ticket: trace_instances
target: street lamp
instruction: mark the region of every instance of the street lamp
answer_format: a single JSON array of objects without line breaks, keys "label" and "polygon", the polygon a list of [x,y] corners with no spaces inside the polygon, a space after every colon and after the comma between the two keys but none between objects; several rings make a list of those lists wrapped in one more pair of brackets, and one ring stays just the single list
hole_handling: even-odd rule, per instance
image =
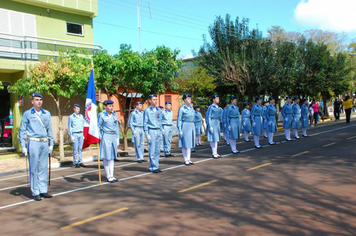
[{"label": "street lamp", "polygon": [[356,53],[349,53],[349,54],[351,57],[351,97],[353,97],[353,86],[354,88],[353,83],[353,66],[352,59],[353,61],[353,56],[356,55]]}]

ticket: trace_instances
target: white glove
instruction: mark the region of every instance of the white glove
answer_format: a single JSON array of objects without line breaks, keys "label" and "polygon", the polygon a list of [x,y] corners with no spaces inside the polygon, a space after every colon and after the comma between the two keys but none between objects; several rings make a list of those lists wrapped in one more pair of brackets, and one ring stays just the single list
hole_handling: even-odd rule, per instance
[{"label": "white glove", "polygon": [[22,147],[22,152],[27,158],[27,148],[25,147],[23,149]]},{"label": "white glove", "polygon": [[137,132],[135,131],[133,131],[134,137],[137,137]]},{"label": "white glove", "polygon": [[151,143],[151,137],[152,136],[148,135],[147,135],[146,139],[147,137],[147,142],[150,143]]},{"label": "white glove", "polygon": [[83,137],[82,135],[84,141],[85,137],[83,134]]},{"label": "white glove", "polygon": [[213,133],[213,127],[210,127],[210,133]]},{"label": "white glove", "polygon": [[246,126],[246,124],[247,123],[243,122],[243,126]]},{"label": "white glove", "polygon": [[121,144],[120,143],[120,137],[118,137],[117,140],[117,145]]},{"label": "white glove", "polygon": [[162,133],[164,133],[164,129],[162,127]]},{"label": "white glove", "polygon": [[253,127],[256,127],[256,123],[254,122],[252,123]]},{"label": "white glove", "polygon": [[231,126],[228,126],[228,130],[231,131]]},{"label": "white glove", "polygon": [[71,136],[71,139],[72,143],[75,143],[75,137],[73,136]]},{"label": "white glove", "polygon": [[272,121],[269,121],[268,124],[271,125],[272,125]]},{"label": "white glove", "polygon": [[288,120],[288,118],[285,118],[286,123]]},{"label": "white glove", "polygon": [[52,154],[53,150],[53,146],[49,146],[48,151],[50,155]]},{"label": "white glove", "polygon": [[183,137],[183,132],[181,130],[179,134],[182,139]]}]

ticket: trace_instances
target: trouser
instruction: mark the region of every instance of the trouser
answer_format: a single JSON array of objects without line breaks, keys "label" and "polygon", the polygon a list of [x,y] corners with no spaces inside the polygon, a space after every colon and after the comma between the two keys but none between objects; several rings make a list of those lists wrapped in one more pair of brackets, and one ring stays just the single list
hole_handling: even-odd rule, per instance
[{"label": "trouser", "polygon": [[32,140],[28,140],[28,152],[29,168],[30,184],[32,195],[36,196],[42,193],[47,193],[48,191],[47,181],[49,152],[48,147],[48,142],[40,142]]},{"label": "trouser", "polygon": [[274,143],[273,139],[274,133],[272,132],[268,132],[268,143],[271,143],[269,144]]},{"label": "trouser", "polygon": [[292,139],[290,137],[290,129],[285,129],[285,138],[288,140]]},{"label": "trouser", "polygon": [[347,108],[349,109],[345,109],[346,117],[346,122],[349,123],[350,123],[351,109],[352,108]]},{"label": "trouser", "polygon": [[324,123],[324,116],[323,112],[319,112],[319,115],[323,121]]},{"label": "trouser", "polygon": [[134,136],[134,143],[136,158],[138,160],[143,160],[144,158],[144,132],[142,127],[136,127],[134,131],[136,132],[136,136]]},{"label": "trouser", "polygon": [[159,161],[161,144],[162,136],[162,131],[159,129],[149,129],[148,132],[151,138],[151,140],[148,144],[149,154],[149,161],[150,159],[149,165],[149,169],[152,171],[159,169]]},{"label": "trouser", "polygon": [[172,132],[172,126],[166,126],[162,127],[164,128],[163,138],[164,146],[164,151],[165,155],[169,155],[171,151]]},{"label": "trouser", "polygon": [[315,113],[314,114],[314,123],[315,125],[319,123],[319,113],[317,112]]},{"label": "trouser", "polygon": [[249,132],[248,131],[244,131],[244,137],[245,141],[249,141],[248,136]]},{"label": "trouser", "polygon": [[217,150],[218,142],[215,142],[211,141],[210,144],[212,151],[212,155],[218,155]]},{"label": "trouser", "polygon": [[259,141],[259,136],[258,135],[254,135],[254,143],[256,147],[259,147],[260,146]]},{"label": "trouser", "polygon": [[73,151],[73,163],[74,165],[82,163],[82,150],[84,139],[83,133],[81,132],[77,132],[79,133],[73,133],[72,136],[73,136],[75,141],[72,143]]},{"label": "trouser", "polygon": [[309,117],[309,125],[310,127],[313,123],[313,116],[311,114]]},{"label": "trouser", "polygon": [[334,110],[334,114],[335,120],[339,120],[340,118],[340,111],[338,110]]},{"label": "trouser", "polygon": [[182,152],[184,161],[185,163],[189,163],[191,160],[191,148],[182,148]]},{"label": "trouser", "polygon": [[107,179],[114,177],[114,160],[109,160],[103,159],[104,166],[105,172],[106,170]]},{"label": "trouser", "polygon": [[231,151],[234,151],[232,152],[237,151],[236,145],[236,141],[238,140],[234,139],[231,139],[230,137],[229,141],[231,149]]}]

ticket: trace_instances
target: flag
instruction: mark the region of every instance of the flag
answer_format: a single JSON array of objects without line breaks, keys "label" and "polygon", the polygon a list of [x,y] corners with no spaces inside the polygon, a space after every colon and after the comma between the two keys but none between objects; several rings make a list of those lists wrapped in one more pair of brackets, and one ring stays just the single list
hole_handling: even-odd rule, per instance
[{"label": "flag", "polygon": [[99,131],[97,125],[97,110],[96,95],[94,77],[94,69],[91,69],[88,86],[87,93],[85,108],[85,114],[84,119],[85,117],[84,131],[83,133],[85,138],[84,141],[83,145],[83,149],[87,147],[91,144],[97,143],[100,141],[99,138]]}]

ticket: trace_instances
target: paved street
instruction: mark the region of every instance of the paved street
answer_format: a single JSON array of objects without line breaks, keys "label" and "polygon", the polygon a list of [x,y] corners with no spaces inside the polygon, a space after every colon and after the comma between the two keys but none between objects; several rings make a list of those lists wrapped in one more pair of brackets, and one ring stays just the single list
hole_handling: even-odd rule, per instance
[{"label": "paved street", "polygon": [[[237,148],[242,152],[234,156],[229,148],[221,143],[219,151],[223,158],[216,160],[211,158],[210,148],[206,143],[191,156],[196,165],[187,167],[182,164],[182,157],[179,149],[174,150],[175,157],[161,160],[162,174],[153,174],[147,172],[147,163],[137,164],[133,156],[116,163],[115,175],[121,181],[113,184],[103,182],[102,186],[98,186],[97,163],[89,163],[89,167],[77,169],[70,167],[59,168],[52,172],[50,191],[55,197],[36,202],[29,198],[26,174],[22,174],[0,177],[0,216],[2,224],[2,235],[179,235],[345,235],[356,235],[356,180],[355,176],[356,160],[354,146],[356,142],[356,123],[332,122],[308,129],[310,137],[286,143],[280,130],[274,140],[282,143],[275,146],[267,146],[267,139],[262,139],[261,144],[265,147],[256,151],[253,143],[239,142]],[[102,180],[106,179],[102,170]]]}]

